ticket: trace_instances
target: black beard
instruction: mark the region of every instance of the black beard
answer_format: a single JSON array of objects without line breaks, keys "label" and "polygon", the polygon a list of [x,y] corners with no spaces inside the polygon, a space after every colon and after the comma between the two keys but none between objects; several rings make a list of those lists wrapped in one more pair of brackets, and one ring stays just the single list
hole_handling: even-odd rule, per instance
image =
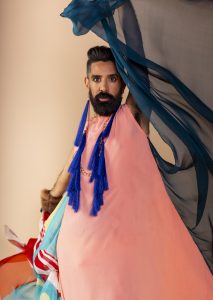
[{"label": "black beard", "polygon": [[[115,96],[115,97],[110,94],[105,92],[101,92],[94,97],[92,95],[91,90],[89,90],[89,97],[92,105],[95,112],[96,113],[101,116],[109,116],[115,112],[116,112],[122,101],[122,93],[120,90],[117,96]],[[100,101],[99,98],[108,98],[108,101],[104,102]]]}]

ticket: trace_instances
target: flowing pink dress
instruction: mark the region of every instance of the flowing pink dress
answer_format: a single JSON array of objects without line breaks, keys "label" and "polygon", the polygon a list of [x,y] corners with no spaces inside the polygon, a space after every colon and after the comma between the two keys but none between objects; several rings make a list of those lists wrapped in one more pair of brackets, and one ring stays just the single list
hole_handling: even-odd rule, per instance
[{"label": "flowing pink dress", "polygon": [[[202,256],[168,196],[155,161],[152,155],[147,138],[143,131],[135,121],[127,105],[123,105],[119,109],[115,117],[110,134],[105,143],[105,155],[109,186],[109,190],[104,193],[104,205],[96,218],[89,215],[93,197],[93,184],[89,183],[89,177],[81,174],[81,186],[80,209],[78,213],[73,212],[71,207],[67,206],[64,215],[57,245],[61,286],[65,300],[209,300],[213,299],[213,278]],[[106,119],[98,116],[97,120],[92,121],[89,127],[86,146],[82,156],[82,166],[86,170],[93,147]]]}]

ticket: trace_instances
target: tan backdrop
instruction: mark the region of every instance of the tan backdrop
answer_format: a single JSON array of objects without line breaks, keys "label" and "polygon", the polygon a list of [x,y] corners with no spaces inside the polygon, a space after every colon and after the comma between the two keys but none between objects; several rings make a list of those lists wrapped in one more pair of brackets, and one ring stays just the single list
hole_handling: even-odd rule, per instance
[{"label": "tan backdrop", "polygon": [[70,1],[18,0],[2,0],[0,4],[1,55],[0,82],[1,86],[0,105],[0,134],[1,138],[0,157],[1,174],[0,179],[0,254],[1,258],[16,251],[15,247],[10,245],[4,237],[3,225],[7,224],[25,241],[31,236],[37,236],[40,204],[39,196],[41,188],[52,186],[66,159],[72,145],[77,125],[87,94],[83,84],[83,78],[85,74],[86,51],[90,47],[97,44],[104,44],[95,35],[91,34],[81,37],[75,37],[71,31],[71,23],[58,15]]},{"label": "tan backdrop", "polygon": [[7,224],[26,242],[30,236],[37,236],[40,204],[39,194],[42,187],[50,188],[55,181],[58,174],[62,168],[72,145],[75,133],[84,104],[87,97],[87,92],[83,84],[83,78],[85,74],[86,52],[89,47],[104,43],[93,34],[80,37],[75,37],[71,32],[71,23],[67,20],[62,18],[58,15],[69,2],[64,0],[57,1],[33,0],[0,0],[0,22],[1,44],[0,61],[1,65],[0,72],[0,135],[1,140],[0,157],[0,258],[16,252],[16,248],[8,243],[4,236],[3,225]]}]

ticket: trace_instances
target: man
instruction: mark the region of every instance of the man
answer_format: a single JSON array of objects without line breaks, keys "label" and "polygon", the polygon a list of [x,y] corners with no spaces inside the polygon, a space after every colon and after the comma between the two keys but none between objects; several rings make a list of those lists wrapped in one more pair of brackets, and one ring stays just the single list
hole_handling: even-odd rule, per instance
[{"label": "man", "polygon": [[[188,299],[211,299],[213,291],[211,274],[202,257],[166,192],[162,179],[150,150],[147,138],[149,131],[148,121],[142,115],[131,96],[127,98],[126,104],[121,105],[125,85],[116,68],[114,58],[109,48],[103,47],[93,47],[88,52],[87,73],[85,84],[89,91],[89,100],[97,115],[80,124],[81,133],[78,137],[78,143],[70,157],[52,189],[41,191],[42,206],[43,210],[51,213],[64,193],[61,201],[50,217],[49,226],[38,249],[45,251],[49,260],[51,256],[49,249],[55,248],[54,252],[58,258],[60,288],[56,283],[56,276],[52,282],[52,286],[58,287],[64,299],[81,300],[121,300]],[[36,251],[34,262],[38,258],[45,253]],[[39,293],[48,293],[44,283],[44,290]],[[45,271],[51,268],[47,263]],[[84,113],[82,119],[86,119]],[[54,230],[58,232],[55,236]]]},{"label": "man", "polygon": [[[122,97],[125,88],[125,84],[117,71],[115,65],[115,61],[110,49],[103,46],[92,48],[88,51],[87,74],[84,80],[85,84],[89,91],[89,99],[96,114],[102,116],[109,116],[116,111],[117,108],[121,105]],[[70,174],[68,171],[73,155],[73,149],[63,170],[60,174],[56,182],[51,190],[44,189],[41,192],[42,209],[50,213],[52,212],[60,200],[65,191],[70,178]],[[129,93],[126,103],[135,119],[145,132],[148,137],[149,132],[149,123],[140,110]]]}]

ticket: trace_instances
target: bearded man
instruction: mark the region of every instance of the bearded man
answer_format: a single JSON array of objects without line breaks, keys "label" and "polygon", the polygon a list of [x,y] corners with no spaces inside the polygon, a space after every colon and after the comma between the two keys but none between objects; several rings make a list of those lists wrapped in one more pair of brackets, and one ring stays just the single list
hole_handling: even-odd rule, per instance
[{"label": "bearded man", "polygon": [[[54,263],[58,263],[57,275],[44,278],[44,273],[40,272],[40,277],[44,282],[39,293],[50,297],[54,287],[57,291],[53,299],[84,300],[149,300],[210,299],[213,293],[212,276],[202,256],[170,199],[167,193],[159,171],[150,149],[148,140],[149,130],[149,123],[140,111],[130,94],[125,104],[121,104],[125,85],[116,68],[115,61],[110,48],[97,46],[88,51],[87,73],[85,84],[89,91],[89,100],[84,111],[77,135],[74,148],[62,172],[51,190],[45,190],[41,191],[42,209],[46,212],[51,213],[46,230],[36,248],[34,264],[38,266],[36,270],[39,274],[39,263],[35,260],[46,255],[46,273],[49,266],[50,259],[54,256]],[[90,102],[96,114],[95,118],[90,118],[89,108]],[[57,277],[59,281],[56,285]]]}]

